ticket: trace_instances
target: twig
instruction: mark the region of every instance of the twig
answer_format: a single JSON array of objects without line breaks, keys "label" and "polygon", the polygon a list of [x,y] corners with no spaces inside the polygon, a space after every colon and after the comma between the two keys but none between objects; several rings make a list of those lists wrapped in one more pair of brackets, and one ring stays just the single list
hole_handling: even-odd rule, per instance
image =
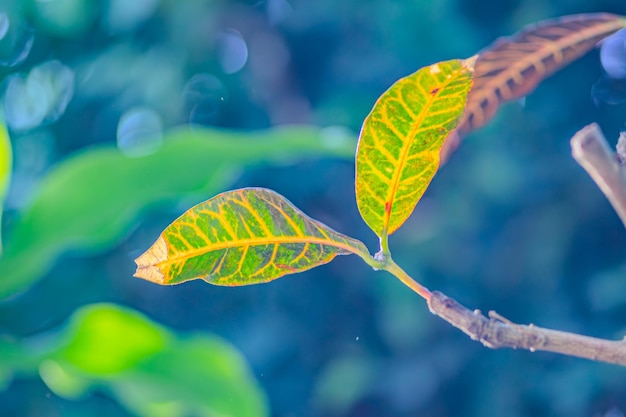
[{"label": "twig", "polygon": [[477,310],[472,311],[438,291],[433,291],[428,300],[428,304],[430,311],[461,330],[475,340],[492,349],[502,348],[525,349],[532,351],[547,351],[599,361],[626,366],[626,340],[613,341],[584,336],[577,334],[543,328],[532,325],[520,325],[511,322],[494,313],[490,314],[491,318],[487,318]]},{"label": "twig", "polygon": [[606,196],[612,205],[626,227],[626,174],[622,165],[618,162],[618,158],[616,154],[612,152],[602,132],[597,124],[593,123],[578,131],[572,138],[571,141],[572,154],[574,158],[587,172]]},{"label": "twig", "polygon": [[[548,351],[598,361],[626,366],[626,338],[619,341],[613,341],[585,336],[578,334],[548,329],[536,326],[516,324],[492,311],[487,318],[478,310],[472,311],[438,291],[425,295],[430,311],[489,348],[502,348],[525,349],[531,351]],[[571,140],[572,156],[589,174],[609,200],[626,227],[626,170],[622,164],[626,163],[626,138],[622,137],[618,149],[618,155],[611,151],[605,138],[597,124],[591,124],[578,131]]]}]

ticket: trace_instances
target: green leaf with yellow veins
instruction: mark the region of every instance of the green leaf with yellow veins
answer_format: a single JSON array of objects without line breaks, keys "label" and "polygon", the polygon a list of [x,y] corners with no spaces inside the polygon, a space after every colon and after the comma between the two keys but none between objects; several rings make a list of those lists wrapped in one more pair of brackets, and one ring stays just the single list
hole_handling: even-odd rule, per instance
[{"label": "green leaf with yellow veins", "polygon": [[325,225],[308,217],[275,191],[261,188],[245,188],[223,193],[190,209],[166,228],[151,248],[138,258],[135,276],[163,285],[176,284],[199,278],[216,285],[236,286],[268,282],[285,275],[304,271],[329,262],[337,255],[355,254],[369,261],[369,254],[363,243],[339,233]]},{"label": "green leaf with yellow veins", "polygon": [[385,237],[399,228],[410,215],[438,169],[440,160],[440,150],[446,138],[456,127],[464,111],[468,93],[472,85],[472,71],[475,58],[464,60],[453,60],[439,63],[423,68],[393,84],[378,100],[364,122],[358,144],[356,158],[356,194],[359,211],[367,224],[380,238]]}]

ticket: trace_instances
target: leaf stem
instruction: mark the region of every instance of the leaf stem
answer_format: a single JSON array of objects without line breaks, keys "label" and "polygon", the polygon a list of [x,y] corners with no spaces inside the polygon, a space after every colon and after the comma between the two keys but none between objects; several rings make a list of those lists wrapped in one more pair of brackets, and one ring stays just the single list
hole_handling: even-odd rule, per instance
[{"label": "leaf stem", "polygon": [[394,261],[391,256],[388,244],[387,234],[385,232],[380,239],[380,251],[373,256],[365,253],[354,252],[359,256],[371,267],[376,270],[384,270],[392,274],[404,284],[427,301],[431,298],[431,292],[427,288],[417,282],[398,265]]},{"label": "leaf stem", "polygon": [[388,235],[386,230],[383,230],[382,236],[381,236],[379,241],[380,249],[380,253],[386,258],[391,258],[390,253],[390,251],[388,241]]},{"label": "leaf stem", "polygon": [[404,284],[426,300],[428,301],[431,297],[431,293],[428,289],[417,282],[409,275],[398,265],[397,265],[390,256],[385,258],[385,264],[383,269],[392,274],[397,278]]}]

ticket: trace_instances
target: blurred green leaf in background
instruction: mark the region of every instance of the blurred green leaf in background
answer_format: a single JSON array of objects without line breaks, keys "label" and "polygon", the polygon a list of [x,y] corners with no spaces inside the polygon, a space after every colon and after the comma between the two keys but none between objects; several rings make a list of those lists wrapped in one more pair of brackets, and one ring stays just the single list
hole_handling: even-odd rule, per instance
[{"label": "blurred green leaf in background", "polygon": [[0,255],[2,252],[2,232],[1,234],[3,205],[10,181],[12,168],[12,150],[9,135],[6,126],[2,123],[2,119],[0,117]]},{"label": "blurred green leaf in background", "polygon": [[265,398],[240,354],[229,344],[220,338],[210,335],[177,335],[156,324],[143,315],[130,309],[110,304],[96,304],[82,307],[74,313],[66,326],[52,333],[18,341],[0,340],[0,381],[5,388],[12,378],[38,374],[52,391],[60,397],[76,400],[85,398],[96,391],[111,396],[139,417],[183,417],[188,416],[263,417],[268,415]]}]

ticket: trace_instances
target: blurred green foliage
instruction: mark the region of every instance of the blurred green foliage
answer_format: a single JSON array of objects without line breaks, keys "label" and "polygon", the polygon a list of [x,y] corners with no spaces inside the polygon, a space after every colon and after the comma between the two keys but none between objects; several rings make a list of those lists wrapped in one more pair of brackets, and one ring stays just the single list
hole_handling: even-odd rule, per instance
[{"label": "blurred green foliage", "polygon": [[334,133],[315,128],[295,127],[262,132],[247,133],[194,127],[175,130],[164,137],[163,144],[155,152],[142,156],[126,156],[122,150],[110,147],[86,150],[65,160],[53,169],[40,184],[39,189],[29,205],[22,210],[19,217],[13,224],[6,240],[6,249],[0,261],[0,271],[10,271],[0,282],[0,300],[26,289],[47,272],[57,256],[69,250],[86,252],[102,251],[120,239],[147,207],[183,199],[192,200],[219,192],[229,184],[243,167],[270,161],[290,162],[299,157],[317,155],[350,157],[354,154],[355,140],[339,132]]},{"label": "blurred green foliage", "polygon": [[[7,129],[5,125],[1,123],[1,118],[0,121],[0,226],[1,226],[2,220],[3,204],[10,181],[12,168],[12,151],[11,144]],[[2,251],[2,240],[1,227],[0,228],[0,254]]]},{"label": "blurred green foliage", "polygon": [[11,176],[12,164],[12,152],[10,138],[6,127],[4,124],[0,124],[0,193],[0,201],[3,200],[7,192]]},{"label": "blurred green foliage", "polygon": [[82,399],[95,389],[104,391],[141,417],[182,417],[192,415],[203,416],[262,417],[267,415],[265,399],[243,359],[231,345],[217,337],[206,335],[176,335],[133,310],[110,304],[96,304],[82,307],[74,313],[65,327],[52,333],[18,341],[0,340],[0,377],[5,387],[12,377],[38,374],[55,394],[68,399]]}]

